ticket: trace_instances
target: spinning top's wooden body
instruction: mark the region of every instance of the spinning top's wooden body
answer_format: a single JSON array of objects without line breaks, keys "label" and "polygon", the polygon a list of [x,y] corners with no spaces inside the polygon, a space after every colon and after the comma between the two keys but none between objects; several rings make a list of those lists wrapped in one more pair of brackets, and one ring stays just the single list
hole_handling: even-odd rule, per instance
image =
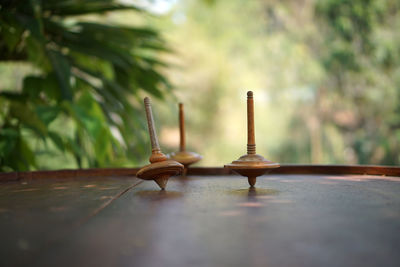
[{"label": "spinning top's wooden body", "polygon": [[178,162],[173,160],[167,160],[166,155],[161,152],[156,133],[154,125],[154,121],[151,108],[150,100],[147,96],[144,100],[149,131],[152,149],[152,154],[149,159],[151,164],[145,166],[138,171],[136,175],[139,178],[146,180],[154,180],[160,187],[163,191],[165,189],[167,182],[170,176],[176,175],[182,172],[184,166]]},{"label": "spinning top's wooden body", "polygon": [[146,180],[153,180],[159,185],[161,189],[165,189],[168,180],[170,176],[176,175],[182,172],[183,166],[179,163],[173,160],[166,160],[164,161],[156,162],[145,166],[138,171],[136,175],[138,178]]},{"label": "spinning top's wooden body", "polygon": [[263,156],[256,154],[255,134],[254,129],[254,107],[253,94],[250,90],[247,94],[248,97],[247,102],[248,133],[247,154],[242,156],[237,160],[231,163],[224,166],[243,176],[248,177],[248,181],[251,187],[254,187],[256,182],[256,178],[270,171],[271,169],[280,167],[279,164],[265,159]]},{"label": "spinning top's wooden body", "polygon": [[184,170],[183,175],[185,175],[188,167],[190,165],[197,162],[202,159],[202,156],[196,153],[187,151],[186,152],[185,133],[184,110],[182,103],[179,103],[179,114],[180,136],[180,150],[177,152],[171,153],[170,156],[171,159],[175,160],[184,165]]}]

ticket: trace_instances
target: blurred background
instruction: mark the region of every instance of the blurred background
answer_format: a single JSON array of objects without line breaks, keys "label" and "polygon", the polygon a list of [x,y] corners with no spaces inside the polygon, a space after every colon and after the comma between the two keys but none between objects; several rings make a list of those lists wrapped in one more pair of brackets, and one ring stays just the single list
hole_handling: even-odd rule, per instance
[{"label": "blurred background", "polygon": [[199,166],[221,166],[246,153],[246,91],[254,91],[257,152],[268,159],[282,163],[345,164],[369,164],[398,165],[400,161],[400,30],[400,2],[396,0],[279,0],[120,0],[69,0],[23,1],[3,0],[0,6],[0,171],[102,167],[136,167],[146,163],[151,152],[142,98],[150,95],[162,151],[166,153],[178,150],[178,101],[185,104],[187,148],[204,156]]}]

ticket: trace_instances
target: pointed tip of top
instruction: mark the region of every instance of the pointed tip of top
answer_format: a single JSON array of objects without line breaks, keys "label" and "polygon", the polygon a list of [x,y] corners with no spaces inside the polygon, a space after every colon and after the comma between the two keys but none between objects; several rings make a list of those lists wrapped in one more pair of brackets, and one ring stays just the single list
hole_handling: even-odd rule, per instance
[{"label": "pointed tip of top", "polygon": [[163,178],[158,178],[160,179],[155,179],[156,184],[157,183],[161,190],[165,190],[168,180],[169,179]]},{"label": "pointed tip of top", "polygon": [[253,92],[252,91],[248,91],[247,94],[248,97],[253,97]]},{"label": "pointed tip of top", "polygon": [[256,177],[248,177],[248,182],[251,188],[254,188],[256,183]]}]

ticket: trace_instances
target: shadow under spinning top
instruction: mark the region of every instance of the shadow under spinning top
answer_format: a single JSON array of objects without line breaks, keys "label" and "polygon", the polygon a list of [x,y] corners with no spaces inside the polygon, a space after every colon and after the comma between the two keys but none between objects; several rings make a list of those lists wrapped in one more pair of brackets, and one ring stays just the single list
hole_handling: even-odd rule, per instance
[{"label": "shadow under spinning top", "polygon": [[145,190],[143,191],[139,191],[136,193],[134,194],[145,200],[152,201],[156,201],[154,202],[161,201],[178,199],[184,196],[182,192],[172,191],[161,190],[159,191],[149,190]]},{"label": "shadow under spinning top", "polygon": [[173,160],[167,160],[167,157],[161,151],[155,129],[153,116],[151,108],[150,100],[147,96],[144,100],[149,131],[152,149],[152,154],[149,159],[151,164],[145,166],[139,170],[136,174],[138,178],[146,180],[153,180],[159,185],[162,190],[164,190],[168,181],[169,177],[176,175],[182,172],[184,166],[178,162]]},{"label": "shadow under spinning top", "polygon": [[186,151],[185,136],[185,128],[184,115],[184,111],[183,104],[179,102],[179,115],[180,137],[180,148],[179,152],[175,152],[170,154],[170,158],[177,161],[182,164],[184,165],[183,177],[184,176],[186,176],[187,170],[189,165],[190,165],[197,162],[202,159],[202,156],[196,153],[192,152]]},{"label": "shadow under spinning top", "polygon": [[248,177],[248,181],[251,187],[254,187],[256,182],[257,177],[269,172],[272,169],[280,167],[279,164],[265,159],[263,156],[256,154],[255,134],[254,127],[254,109],[253,92],[248,90],[247,95],[247,111],[248,133],[247,154],[242,156],[237,160],[236,160],[231,163],[224,166],[243,176]]}]

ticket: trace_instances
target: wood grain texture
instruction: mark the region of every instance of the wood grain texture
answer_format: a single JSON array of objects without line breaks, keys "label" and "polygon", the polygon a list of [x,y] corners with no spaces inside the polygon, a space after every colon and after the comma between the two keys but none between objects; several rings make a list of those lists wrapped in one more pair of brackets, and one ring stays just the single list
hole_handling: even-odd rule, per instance
[{"label": "wood grain texture", "polygon": [[32,260],[54,243],[65,238],[70,233],[80,226],[84,222],[96,215],[127,191],[140,183],[139,179],[133,177],[129,178],[105,177],[70,179],[52,177],[48,179],[39,179],[27,181],[11,182],[0,185],[0,266],[13,266],[30,264]]},{"label": "wood grain texture", "polygon": [[250,190],[243,179],[233,176],[211,176],[170,179],[168,192],[157,191],[152,183],[144,182],[119,198],[108,207],[61,241],[56,243],[36,258],[33,265],[42,266],[175,266],[359,266],[399,266],[400,256],[397,249],[400,245],[398,230],[400,226],[400,178],[359,175],[342,176],[338,175],[270,175],[269,179],[260,179],[257,188]]}]

